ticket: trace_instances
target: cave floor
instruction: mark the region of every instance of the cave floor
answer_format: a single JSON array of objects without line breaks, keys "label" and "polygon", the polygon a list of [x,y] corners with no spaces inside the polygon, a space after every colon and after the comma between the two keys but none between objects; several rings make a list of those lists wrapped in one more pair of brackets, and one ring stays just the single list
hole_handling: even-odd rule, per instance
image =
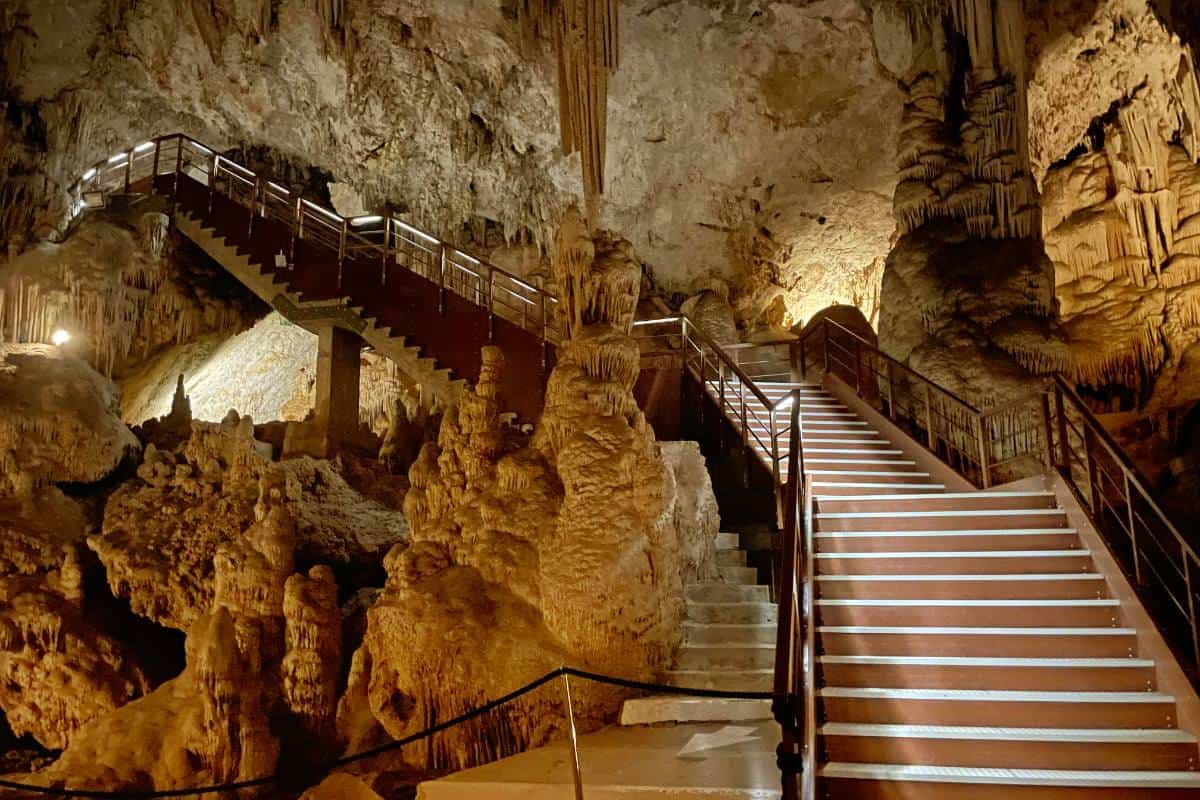
[{"label": "cave floor", "polygon": [[[658,798],[704,798],[708,800],[765,800],[781,797],[775,751],[780,736],[778,725],[771,722],[681,724],[657,726],[611,727],[578,738],[584,793],[586,800]],[[563,741],[420,785],[417,800],[458,800],[468,798],[520,798],[524,800],[561,800],[574,796],[569,742]]]}]

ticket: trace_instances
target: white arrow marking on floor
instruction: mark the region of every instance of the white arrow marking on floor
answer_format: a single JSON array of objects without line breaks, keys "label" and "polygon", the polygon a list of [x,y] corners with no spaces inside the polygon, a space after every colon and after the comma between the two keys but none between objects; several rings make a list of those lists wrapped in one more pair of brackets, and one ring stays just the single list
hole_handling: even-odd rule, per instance
[{"label": "white arrow marking on floor", "polygon": [[677,755],[682,756],[755,740],[760,737],[752,735],[756,729],[752,727],[730,726],[725,726],[713,733],[699,733],[691,737]]}]

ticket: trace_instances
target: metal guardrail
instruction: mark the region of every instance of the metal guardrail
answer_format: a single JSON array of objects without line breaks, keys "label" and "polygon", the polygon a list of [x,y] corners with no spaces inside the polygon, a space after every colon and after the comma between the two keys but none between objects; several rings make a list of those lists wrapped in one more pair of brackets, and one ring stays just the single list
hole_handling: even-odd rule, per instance
[{"label": "metal guardrail", "polygon": [[556,296],[391,215],[343,216],[250,169],[181,133],[151,139],[90,167],[71,189],[74,215],[87,207],[102,207],[108,194],[130,192],[149,180],[152,188],[162,176],[175,176],[172,192],[177,192],[180,175],[209,186],[209,211],[218,193],[249,210],[247,235],[252,235],[257,221],[271,219],[291,227],[293,234],[289,263],[295,263],[297,241],[311,241],[336,254],[338,290],[343,287],[343,268],[348,259],[379,259],[383,285],[392,267],[408,270],[555,345],[562,341],[555,311]]}]

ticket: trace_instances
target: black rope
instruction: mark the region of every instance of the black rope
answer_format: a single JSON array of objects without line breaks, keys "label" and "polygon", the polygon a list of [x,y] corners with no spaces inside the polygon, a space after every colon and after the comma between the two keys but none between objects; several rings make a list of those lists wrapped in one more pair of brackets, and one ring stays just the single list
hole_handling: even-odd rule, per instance
[{"label": "black rope", "polygon": [[[598,683],[637,690],[689,696],[729,699],[778,700],[774,693],[766,691],[738,691],[681,687],[614,677],[570,667],[559,667],[511,692],[455,717],[400,739],[328,762],[317,769],[321,775],[340,767],[391,751],[430,737],[440,732],[472,720],[511,702],[559,677],[570,676]],[[109,791],[57,788],[26,784],[0,779],[0,788],[4,788],[57,797],[88,798],[95,800],[148,800],[152,798],[166,798],[231,791],[262,786],[276,782],[279,778],[278,774],[244,781],[182,789],[158,790],[131,790]]]}]

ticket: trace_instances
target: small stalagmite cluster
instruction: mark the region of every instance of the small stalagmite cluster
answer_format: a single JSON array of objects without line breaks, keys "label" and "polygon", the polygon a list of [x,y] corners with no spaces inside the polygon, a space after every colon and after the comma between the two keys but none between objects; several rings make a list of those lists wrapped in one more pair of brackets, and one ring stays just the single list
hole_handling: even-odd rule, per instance
[{"label": "small stalagmite cluster", "polygon": [[[495,698],[560,665],[572,664],[626,677],[648,679],[665,666],[678,641],[685,580],[715,573],[713,543],[718,522],[711,494],[689,486],[699,480],[708,487],[697,450],[659,445],[631,394],[641,356],[630,331],[642,274],[628,244],[605,234],[590,235],[581,215],[573,210],[559,227],[554,262],[565,341],[549,383],[544,413],[531,438],[500,424],[503,400],[497,393],[504,359],[499,350],[484,349],[480,381],[443,420],[437,442],[426,444],[411,471],[405,510],[414,531],[411,546],[394,548],[385,561],[389,580],[369,614],[363,645],[354,656],[349,687],[339,709],[339,726],[352,747],[385,733],[398,738]],[[475,722],[435,737],[419,752],[427,767],[460,767],[544,741],[562,722],[558,692],[542,690]],[[612,712],[619,694],[589,686],[580,688],[576,709],[584,719],[599,719]]]}]

